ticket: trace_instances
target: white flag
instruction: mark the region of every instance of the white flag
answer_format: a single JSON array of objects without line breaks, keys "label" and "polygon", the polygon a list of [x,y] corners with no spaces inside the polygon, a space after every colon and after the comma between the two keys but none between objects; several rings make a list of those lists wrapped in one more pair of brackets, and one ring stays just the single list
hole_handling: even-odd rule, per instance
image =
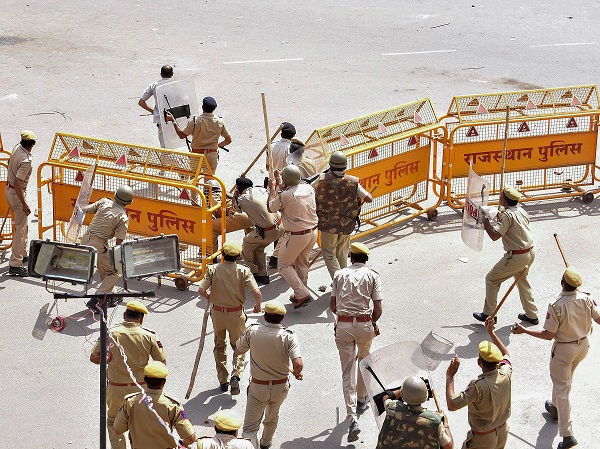
[{"label": "white flag", "polygon": [[489,187],[487,181],[477,175],[472,169],[472,164],[470,168],[466,195],[465,200],[465,206],[463,212],[463,220],[461,236],[462,240],[467,246],[476,251],[481,251],[483,246],[484,231],[483,222],[483,217],[478,216],[481,213],[480,206],[487,206],[489,195]]}]

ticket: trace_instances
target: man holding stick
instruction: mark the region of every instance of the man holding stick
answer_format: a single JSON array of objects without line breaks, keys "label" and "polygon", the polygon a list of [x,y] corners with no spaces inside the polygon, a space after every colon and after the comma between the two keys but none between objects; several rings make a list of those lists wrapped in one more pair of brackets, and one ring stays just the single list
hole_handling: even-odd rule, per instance
[{"label": "man holding stick", "polygon": [[[535,259],[535,253],[533,249],[533,240],[529,225],[530,220],[526,211],[518,205],[521,195],[514,187],[505,187],[500,196],[499,203],[502,209],[498,216],[498,224],[491,225],[486,215],[484,219],[484,227],[489,237],[494,241],[502,238],[503,245],[506,252],[501,260],[495,264],[486,276],[486,294],[483,312],[473,313],[473,317],[480,321],[485,321],[495,308],[497,304],[500,285],[509,278],[518,276],[524,268],[531,265]],[[529,269],[527,268],[520,278],[517,285],[524,312],[518,315],[518,319],[537,325],[539,321],[537,315],[537,310],[527,277]]]},{"label": "man holding stick", "polygon": [[570,413],[571,408],[569,396],[574,371],[578,365],[587,355],[589,348],[589,342],[587,335],[591,333],[592,327],[592,320],[600,325],[600,313],[594,301],[590,299],[589,295],[578,291],[578,287],[583,283],[581,275],[572,268],[567,268],[561,280],[562,292],[554,303],[549,305],[543,330],[527,329],[515,322],[512,332],[516,334],[528,334],[534,337],[546,340],[554,340],[551,353],[550,368],[550,375],[553,385],[552,400],[545,403],[546,410],[554,420],[559,421],[559,434],[564,440],[558,444],[558,449],[568,449],[578,444],[573,435]]}]

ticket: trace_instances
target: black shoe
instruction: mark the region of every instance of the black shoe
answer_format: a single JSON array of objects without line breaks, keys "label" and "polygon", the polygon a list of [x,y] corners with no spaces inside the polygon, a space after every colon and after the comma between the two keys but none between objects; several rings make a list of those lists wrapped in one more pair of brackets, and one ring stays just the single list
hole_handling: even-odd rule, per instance
[{"label": "black shoe", "polygon": [[265,445],[260,444],[260,446],[259,444],[260,449],[269,449],[271,448],[271,444]]},{"label": "black shoe", "polygon": [[268,275],[263,276],[255,275],[257,274],[253,275],[257,283],[264,285],[266,285],[270,283],[270,279]]},{"label": "black shoe", "polygon": [[232,395],[236,395],[240,394],[239,381],[239,377],[237,376],[232,376],[230,380],[230,391]]},{"label": "black shoe", "polygon": [[563,436],[563,441],[558,444],[558,449],[568,449],[573,447],[577,445],[578,443],[576,439],[572,436],[565,436],[564,438]]},{"label": "black shoe", "polygon": [[533,319],[528,317],[526,314],[522,313],[521,312],[518,316],[518,318],[519,320],[528,322],[534,325],[538,325],[539,324],[539,320],[537,317]]},{"label": "black shoe", "polygon": [[225,383],[220,383],[220,390],[223,392],[227,392],[229,388],[229,382],[223,382]]},{"label": "black shoe", "polygon": [[269,260],[269,262],[268,266],[271,268],[277,268],[278,264],[278,257],[271,256]]},{"label": "black shoe", "polygon": [[24,277],[28,277],[29,275],[28,269],[24,267],[14,267],[10,266],[9,269],[8,274],[11,276]]},{"label": "black shoe", "polygon": [[[483,322],[490,316],[482,312],[475,312],[477,313],[473,313],[473,317],[477,320]],[[494,323],[497,323],[497,317],[494,317]]]},{"label": "black shoe", "polygon": [[97,306],[98,304],[98,300],[99,299],[93,298],[86,302],[86,307],[91,311],[94,313],[98,312]]},{"label": "black shoe", "polygon": [[22,259],[22,262],[23,264],[27,264],[29,260],[29,257],[28,256],[24,256]]},{"label": "black shoe", "polygon": [[549,414],[554,421],[558,421],[558,414],[557,409],[549,399],[545,403],[545,409]]},{"label": "black shoe", "polygon": [[353,420],[349,427],[348,436],[348,442],[358,441],[359,437],[360,429],[358,424],[356,420]]}]

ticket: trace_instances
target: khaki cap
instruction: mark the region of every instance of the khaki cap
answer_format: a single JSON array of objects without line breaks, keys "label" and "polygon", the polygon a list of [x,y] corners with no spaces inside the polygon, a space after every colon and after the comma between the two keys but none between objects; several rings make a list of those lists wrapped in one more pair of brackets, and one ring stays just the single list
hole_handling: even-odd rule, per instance
[{"label": "khaki cap", "polygon": [[267,313],[272,314],[285,315],[286,313],[286,308],[279,302],[275,300],[268,300],[264,305],[264,312]]},{"label": "khaki cap", "polygon": [[583,282],[581,275],[575,270],[572,268],[567,268],[564,273],[563,278],[566,283],[573,287],[577,288],[581,286]]},{"label": "khaki cap", "polygon": [[364,244],[359,242],[355,242],[350,245],[350,252],[353,254],[364,254],[369,255],[370,251],[368,247]]},{"label": "khaki cap", "polygon": [[224,409],[217,412],[214,417],[214,421],[217,428],[224,431],[231,431],[238,430],[242,425],[242,419],[240,415],[234,411],[229,409]]},{"label": "khaki cap", "polygon": [[230,241],[223,243],[223,247],[222,249],[223,253],[229,256],[238,256],[242,251],[242,247],[239,243],[229,242]]},{"label": "khaki cap", "polygon": [[168,368],[164,363],[156,361],[150,361],[144,369],[144,375],[150,378],[165,379],[168,374]]},{"label": "khaki cap", "polygon": [[506,196],[508,198],[515,201],[519,201],[520,200],[522,196],[521,194],[516,188],[512,187],[503,187],[503,192]]},{"label": "khaki cap", "polygon": [[37,136],[32,131],[28,130],[22,130],[20,134],[22,140],[37,140]]},{"label": "khaki cap", "polygon": [[489,341],[483,340],[479,345],[479,354],[482,359],[488,362],[496,362],[496,363],[500,362],[503,358],[502,354],[498,347],[493,343]]},{"label": "khaki cap", "polygon": [[126,306],[126,309],[131,311],[140,313],[144,314],[148,314],[148,310],[140,301],[134,300],[133,301],[129,301]]}]

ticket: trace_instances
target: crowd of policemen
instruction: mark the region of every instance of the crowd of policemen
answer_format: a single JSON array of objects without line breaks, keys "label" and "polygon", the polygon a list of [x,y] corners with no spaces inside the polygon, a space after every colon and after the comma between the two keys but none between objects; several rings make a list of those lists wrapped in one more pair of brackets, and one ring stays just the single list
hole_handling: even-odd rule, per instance
[{"label": "crowd of policemen", "polygon": [[[358,178],[346,174],[347,160],[342,151],[330,155],[328,171],[318,174],[312,161],[304,155],[304,144],[296,138],[293,124],[282,123],[280,140],[274,143],[266,163],[273,175],[263,188],[245,177],[239,177],[228,208],[227,231],[248,230],[241,244],[228,241],[221,245],[221,262],[209,266],[198,291],[211,305],[210,314],[214,331],[214,358],[220,391],[238,396],[247,351],[250,355],[250,376],[244,419],[231,410],[222,410],[214,416],[216,436],[198,438],[200,448],[271,448],[281,407],[290,389],[289,374],[302,379],[303,364],[297,335],[282,325],[287,309],[275,299],[264,302],[258,284],[269,284],[268,266],[275,267],[294,293],[289,296],[295,310],[313,301],[308,288],[309,257],[320,233],[320,248],[332,282],[330,309],[336,318],[335,341],[339,353],[350,443],[359,439],[358,413],[368,408],[369,397],[357,363],[369,353],[373,339],[379,332],[377,323],[382,313],[382,291],[380,275],[366,265],[371,251],[365,244],[349,242],[363,202],[373,201],[373,196],[362,187]],[[539,321],[527,274],[535,259],[528,215],[519,203],[520,191],[506,186],[500,194],[500,210],[496,216],[483,218],[484,229],[492,240],[502,239],[505,255],[487,274],[484,310],[473,314],[474,318],[483,322],[491,340],[480,342],[478,362],[482,374],[459,393],[455,392],[454,379],[461,361],[455,356],[446,372],[446,403],[450,412],[467,406],[470,429],[462,448],[501,449],[506,445],[511,404],[512,357],[494,331],[498,290],[502,282],[518,276],[518,288],[524,311],[517,318],[528,325],[537,325]],[[127,304],[122,323],[111,328],[113,343],[108,352],[107,424],[112,449],[127,447],[123,435],[127,430],[133,448],[162,449],[190,445],[198,439],[181,404],[163,392],[168,372],[163,344],[142,324],[149,310],[141,303],[133,300]],[[600,312],[588,295],[577,290],[584,283],[578,271],[568,267],[562,276],[560,296],[548,308],[542,331],[516,323],[511,331],[553,341],[549,371],[553,384],[552,399],[545,402],[545,410],[559,423],[560,449],[576,446],[570,415],[569,393],[574,370],[588,352],[592,320],[600,324]],[[421,378],[409,377],[400,389],[385,391],[378,402],[385,417],[376,448],[454,448],[454,443],[445,414],[422,407],[429,395],[426,383]],[[108,244],[114,237],[119,245],[127,235],[128,219],[125,207],[134,201],[134,192],[125,184],[113,194],[83,208],[94,216],[81,242],[98,249],[97,268],[102,281],[97,291],[111,293],[119,277],[108,261]],[[31,151],[37,138],[33,131],[24,130],[9,160],[6,197],[14,219],[14,233],[9,275],[27,277],[27,217],[31,212],[25,194],[31,170]],[[222,120],[214,115],[217,104],[213,97],[205,97],[202,104],[203,113],[181,129],[170,115],[178,137],[192,136],[191,151],[205,155],[214,173],[218,164],[218,148],[233,141]],[[246,327],[245,304],[248,290],[254,299],[253,312],[264,312],[263,321]],[[140,107],[158,113],[146,104],[161,81],[151,84],[139,101]],[[97,343],[89,359],[99,364],[100,349]],[[174,74],[167,65],[160,71],[163,82]],[[274,243],[274,255],[267,261],[264,248]],[[212,236],[217,247],[221,218],[214,217],[218,231]],[[228,347],[232,348],[231,367],[228,362]],[[163,133],[158,122],[160,144]]]}]

